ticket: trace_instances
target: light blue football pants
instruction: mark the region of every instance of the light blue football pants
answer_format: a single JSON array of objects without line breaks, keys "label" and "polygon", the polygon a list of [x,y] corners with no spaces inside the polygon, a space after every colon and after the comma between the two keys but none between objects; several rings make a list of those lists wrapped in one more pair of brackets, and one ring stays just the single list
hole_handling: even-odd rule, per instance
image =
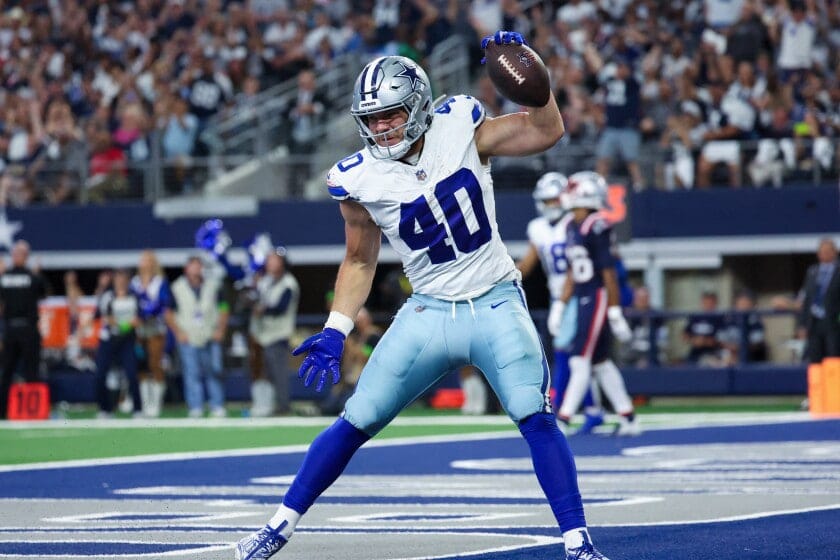
[{"label": "light blue football pants", "polygon": [[549,372],[539,336],[528,311],[524,295],[518,282],[503,282],[485,294],[472,300],[451,302],[417,294],[411,296],[398,312],[392,324],[375,348],[361,375],[355,392],[346,404],[343,417],[355,427],[372,436],[379,432],[402,410],[448,372],[467,364],[475,365],[482,371],[511,419],[518,422],[536,413],[552,412],[548,402]]}]

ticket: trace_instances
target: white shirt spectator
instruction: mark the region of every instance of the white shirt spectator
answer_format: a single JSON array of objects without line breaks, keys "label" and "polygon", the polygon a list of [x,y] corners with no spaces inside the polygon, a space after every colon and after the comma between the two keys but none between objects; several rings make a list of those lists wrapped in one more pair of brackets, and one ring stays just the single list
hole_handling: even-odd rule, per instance
[{"label": "white shirt spectator", "polygon": [[480,25],[479,33],[483,35],[487,34],[491,34],[502,28],[502,24],[503,16],[501,2],[497,0],[475,0],[471,2],[470,11],[470,20],[476,24]]},{"label": "white shirt spectator", "polygon": [[760,76],[756,78],[755,83],[752,87],[747,86],[736,80],[730,86],[726,93],[726,97],[734,97],[750,104],[753,105],[765,94],[767,87],[766,79]]},{"label": "white shirt spectator", "polygon": [[714,28],[719,29],[730,26],[738,20],[745,0],[704,0],[705,16],[706,24]]},{"label": "white shirt spectator", "polygon": [[722,101],[719,108],[714,107],[710,108],[708,121],[713,129],[720,128],[725,122],[740,129],[746,133],[753,130],[755,123],[756,114],[754,109],[747,103],[736,97],[726,96]]},{"label": "white shirt spectator", "polygon": [[779,68],[786,70],[805,69],[811,67],[813,59],[813,48],[817,32],[812,18],[808,17],[798,22],[792,16],[787,16],[782,25],[778,62]]},{"label": "white shirt spectator", "polygon": [[269,24],[264,33],[263,38],[266,45],[276,45],[284,43],[291,40],[297,35],[298,29],[298,25],[297,21],[290,17],[281,17]]},{"label": "white shirt spectator", "polygon": [[599,0],[598,5],[603,11],[609,14],[612,19],[617,21],[623,18],[628,6],[632,3],[632,0]]},{"label": "white shirt spectator", "polygon": [[596,18],[597,12],[595,5],[591,2],[587,1],[583,2],[573,0],[557,10],[557,19],[570,27],[576,26],[586,19]]},{"label": "white shirt spectator", "polygon": [[678,57],[675,56],[670,53],[666,53],[662,58],[661,69],[662,77],[672,82],[676,82],[683,74],[686,69],[691,66],[691,59],[684,54]]}]

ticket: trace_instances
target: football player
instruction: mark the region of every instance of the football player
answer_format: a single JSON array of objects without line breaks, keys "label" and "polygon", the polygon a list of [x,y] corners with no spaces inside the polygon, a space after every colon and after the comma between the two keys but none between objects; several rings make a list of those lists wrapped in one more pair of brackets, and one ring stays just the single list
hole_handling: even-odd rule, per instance
[{"label": "football player", "polygon": [[[546,326],[552,338],[554,361],[552,381],[555,392],[551,407],[557,413],[569,380],[569,348],[577,329],[576,307],[574,297],[566,307],[560,300],[566,279],[567,265],[565,255],[567,227],[574,216],[568,211],[567,190],[568,179],[562,173],[548,172],[539,179],[534,190],[533,196],[539,216],[530,221],[527,227],[529,250],[517,266],[523,276],[530,275],[537,263],[541,263],[547,280],[549,293],[552,301]],[[586,393],[583,403],[585,411],[585,421],[577,433],[587,434],[603,422],[603,412],[598,403],[596,386]],[[561,430],[566,425],[561,423]]]},{"label": "football player", "polygon": [[[569,204],[573,215],[567,234],[566,258],[569,271],[560,301],[562,308],[576,296],[577,318],[577,330],[571,351],[569,383],[558,414],[558,420],[567,427],[572,416],[578,409],[594,375],[600,388],[609,399],[619,416],[618,435],[634,435],[640,432],[631,400],[627,392],[620,372],[609,356],[611,340],[610,330],[622,343],[632,339],[632,333],[622,312],[613,243],[612,228],[600,210],[605,207],[607,188],[605,179],[595,172],[585,171],[571,175],[568,182]],[[610,329],[603,328],[605,321],[609,321]]]},{"label": "football player", "polygon": [[[338,200],[345,222],[346,254],[338,272],[332,309],[323,331],[304,341],[293,353],[306,354],[299,373],[307,385],[318,379],[318,387],[340,381],[339,366],[346,336],[371,289],[383,232],[400,258],[414,291],[396,315],[362,371],[356,390],[339,418],[313,441],[277,512],[266,526],[238,542],[235,556],[241,560],[269,558],[288,542],[301,516],[340,475],[358,448],[385,427],[398,413],[453,367],[470,364],[479,368],[528,443],[537,476],[563,534],[567,560],[605,559],[592,545],[586,525],[573,456],[553,417],[547,398],[549,375],[539,337],[529,313],[520,284],[520,275],[499,236],[489,162],[492,156],[520,156],[542,152],[560,140],[565,128],[553,95],[544,106],[490,119],[477,99],[457,94],[435,109],[429,80],[424,70],[408,58],[384,55],[365,66],[355,83],[351,110],[366,148],[338,162],[327,174],[329,195]],[[500,31],[487,41],[523,43],[520,34]]]}]

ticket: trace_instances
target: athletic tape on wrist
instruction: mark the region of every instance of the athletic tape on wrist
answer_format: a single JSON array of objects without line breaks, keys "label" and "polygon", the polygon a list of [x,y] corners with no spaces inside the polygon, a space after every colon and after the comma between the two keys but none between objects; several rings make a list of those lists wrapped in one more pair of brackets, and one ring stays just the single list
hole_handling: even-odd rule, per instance
[{"label": "athletic tape on wrist", "polygon": [[334,328],[340,331],[346,336],[354,329],[354,321],[349,317],[337,311],[332,311],[329,316],[325,324],[325,328]]}]

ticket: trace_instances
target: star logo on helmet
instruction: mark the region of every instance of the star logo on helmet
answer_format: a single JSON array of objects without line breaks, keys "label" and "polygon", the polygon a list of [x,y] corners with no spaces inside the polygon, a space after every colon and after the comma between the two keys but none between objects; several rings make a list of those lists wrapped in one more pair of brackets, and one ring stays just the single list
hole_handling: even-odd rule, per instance
[{"label": "star logo on helmet", "polygon": [[411,81],[411,86],[412,90],[416,90],[418,81],[421,85],[424,81],[422,79],[417,73],[416,67],[406,65],[402,63],[399,63],[403,69],[400,73],[396,74],[395,77],[402,77],[407,79]]}]

